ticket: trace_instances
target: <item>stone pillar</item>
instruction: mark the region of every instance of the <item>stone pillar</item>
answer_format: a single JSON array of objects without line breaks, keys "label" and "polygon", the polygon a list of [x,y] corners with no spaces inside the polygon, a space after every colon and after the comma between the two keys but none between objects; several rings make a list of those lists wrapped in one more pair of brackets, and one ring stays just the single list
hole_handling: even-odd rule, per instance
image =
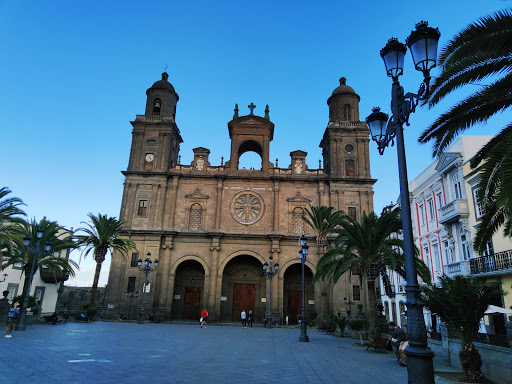
[{"label": "stone pillar", "polygon": [[223,188],[223,181],[224,180],[220,179],[217,182],[217,194],[216,209],[215,224],[215,228],[216,230],[220,230],[221,222],[222,206]]},{"label": "stone pillar", "polygon": [[157,165],[157,169],[160,170],[167,171],[169,167],[170,142],[171,142],[170,136],[170,132],[160,132],[159,135],[160,140],[159,140],[157,152],[159,156]]},{"label": "stone pillar", "polygon": [[[218,274],[218,261],[220,246],[219,238],[213,238],[210,249],[210,273],[209,286],[208,309],[210,311],[215,311],[216,297],[217,286]],[[218,321],[218,313],[214,313],[213,321],[216,322]],[[220,296],[218,300],[220,303]]]},{"label": "stone pillar", "polygon": [[278,233],[279,229],[279,181],[275,179],[274,183],[273,192],[273,231]]},{"label": "stone pillar", "polygon": [[128,196],[126,200],[127,207],[126,210],[125,220],[126,220],[129,225],[133,222],[134,212],[135,206],[137,202],[135,201],[136,197],[136,192],[137,186],[138,185],[129,183],[128,186]]},{"label": "stone pillar", "polygon": [[177,176],[173,176],[172,184],[171,189],[171,198],[170,205],[169,220],[169,224],[171,228],[174,228],[175,224],[176,208],[177,194],[179,177]]},{"label": "stone pillar", "polygon": [[154,216],[153,220],[152,225],[155,228],[161,227],[163,217],[161,216],[165,213],[164,209],[164,205],[167,188],[164,184],[158,184],[158,188],[156,204],[156,209],[153,215]]},{"label": "stone pillar", "polygon": [[[160,247],[162,248],[161,255],[159,262],[159,267],[161,271],[159,278],[161,285],[159,288],[160,293],[159,297],[158,306],[158,310],[161,316],[162,317],[167,319],[170,318],[170,309],[172,302],[172,292],[174,287],[174,283],[171,288],[169,285],[170,267],[172,254],[173,244],[173,236],[165,236],[164,244]],[[169,293],[171,293],[171,297],[169,299]]]}]

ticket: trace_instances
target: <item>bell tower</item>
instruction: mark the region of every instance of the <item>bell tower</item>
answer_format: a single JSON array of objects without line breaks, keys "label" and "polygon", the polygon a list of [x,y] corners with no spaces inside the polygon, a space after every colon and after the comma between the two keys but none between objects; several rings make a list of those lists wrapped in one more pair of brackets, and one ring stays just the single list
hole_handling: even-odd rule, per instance
[{"label": "bell tower", "polygon": [[355,93],[354,89],[346,84],[346,77],[341,77],[340,84],[333,92],[327,101],[329,108],[329,121],[320,144],[322,149],[324,168],[325,172],[332,177],[336,178],[351,179],[370,179],[369,147],[369,131],[366,123],[359,120],[359,106],[360,96]]},{"label": "bell tower", "polygon": [[168,80],[168,74],[164,72],[161,79],[153,84],[146,92],[147,97],[145,115],[136,115],[136,120],[131,122],[133,127],[132,136],[132,144],[127,172],[165,172],[177,164],[180,143],[183,141],[175,121],[176,107],[179,97],[174,88]]}]

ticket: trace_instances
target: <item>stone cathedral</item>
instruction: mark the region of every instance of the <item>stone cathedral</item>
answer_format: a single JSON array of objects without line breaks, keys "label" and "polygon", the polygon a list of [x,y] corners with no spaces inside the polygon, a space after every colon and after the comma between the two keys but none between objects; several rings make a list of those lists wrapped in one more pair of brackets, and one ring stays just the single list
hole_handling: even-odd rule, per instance
[{"label": "stone cathedral", "polygon": [[[237,106],[232,120],[227,123],[227,133],[231,142],[230,158],[220,164],[211,164],[209,160],[210,149],[203,147],[195,147],[191,164],[181,164],[179,150],[182,139],[176,120],[178,95],[169,81],[167,72],[163,76],[146,91],[147,100],[144,114],[132,121],[132,141],[125,179],[120,218],[126,222],[126,235],[136,242],[137,249],[124,258],[117,254],[112,258],[107,291],[108,302],[115,304],[116,311],[136,320],[144,299],[145,314],[152,312],[161,320],[199,320],[201,309],[208,308],[210,321],[219,322],[239,321],[242,309],[254,311],[256,322],[262,322],[268,312],[270,302],[272,315],[296,323],[302,304],[299,236],[305,231],[310,249],[305,269],[305,298],[307,314],[320,313],[320,301],[327,302],[330,313],[355,311],[359,302],[365,305],[365,293],[359,277],[348,273],[334,286],[328,286],[327,292],[311,282],[319,256],[314,232],[302,219],[309,205],[328,205],[357,218],[373,209],[373,185],[376,180],[371,179],[369,157],[369,131],[365,122],[359,120],[359,97],[343,78],[328,100],[329,120],[322,137],[318,136],[323,155],[323,166],[310,169],[306,151],[294,150],[282,168],[270,161],[270,147],[275,131],[267,106],[263,117],[254,114],[254,104],[250,104],[247,116],[240,114]],[[149,283],[143,296],[144,273],[138,271],[138,258],[144,260],[148,252],[159,261],[158,268],[148,276]],[[239,168],[239,157],[248,151],[257,153],[261,158],[261,167],[256,169]],[[271,281],[272,290],[261,266],[271,257],[280,265],[277,274]],[[135,299],[127,297],[133,292],[140,293]]]}]

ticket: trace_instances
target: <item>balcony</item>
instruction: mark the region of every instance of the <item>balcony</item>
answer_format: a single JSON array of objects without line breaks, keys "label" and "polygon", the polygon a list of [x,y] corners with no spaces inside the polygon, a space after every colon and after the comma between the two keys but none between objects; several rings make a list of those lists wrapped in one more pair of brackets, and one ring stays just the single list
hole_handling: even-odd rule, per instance
[{"label": "balcony", "polygon": [[470,268],[471,274],[495,274],[508,273],[512,272],[512,249],[507,251],[501,252],[486,256],[483,256],[476,258],[470,260]]},{"label": "balcony", "polygon": [[69,274],[65,273],[60,276],[55,277],[48,269],[49,268],[44,268],[44,267],[40,269],[40,276],[42,280],[46,283],[51,284],[55,284],[62,281],[67,281],[69,278]]},{"label": "balcony", "polygon": [[445,275],[451,278],[452,278],[458,275],[465,276],[469,275],[470,273],[470,262],[471,261],[468,260],[464,261],[456,262],[446,265],[444,265],[444,269]]},{"label": "balcony", "polygon": [[456,222],[460,220],[461,218],[465,218],[469,216],[469,209],[467,200],[463,199],[456,199],[449,203],[439,209],[439,224],[446,224]]}]

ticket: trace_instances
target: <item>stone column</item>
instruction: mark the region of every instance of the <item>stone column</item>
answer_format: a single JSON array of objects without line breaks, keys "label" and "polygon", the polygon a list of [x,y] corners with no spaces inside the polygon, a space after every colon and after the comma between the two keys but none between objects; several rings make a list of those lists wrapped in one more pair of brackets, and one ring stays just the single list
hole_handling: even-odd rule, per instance
[{"label": "stone column", "polygon": [[132,170],[136,165],[136,159],[140,160],[140,158],[137,151],[139,147],[139,142],[143,140],[143,136],[144,132],[143,131],[134,129],[132,132],[132,140],[130,154],[128,168],[128,170]]},{"label": "stone column", "polygon": [[279,229],[279,181],[275,179],[274,183],[273,192],[273,231],[278,233]]},{"label": "stone column", "polygon": [[168,277],[170,274],[170,267],[172,254],[173,244],[173,236],[166,235],[162,246],[161,257],[159,261],[159,268],[161,272],[159,281],[161,282],[160,295],[158,305],[159,311],[164,313],[164,315],[166,318],[170,310],[170,305],[172,302],[172,297],[169,303],[169,290],[170,290]]},{"label": "stone column", "polygon": [[135,206],[137,202],[135,201],[136,197],[136,192],[137,186],[138,185],[129,183],[128,186],[128,196],[126,200],[127,207],[126,211],[125,220],[126,220],[129,225],[133,222],[134,212]]},{"label": "stone column", "polygon": [[164,213],[164,204],[167,187],[163,184],[158,184],[158,188],[156,204],[155,211],[153,215],[154,217],[152,223],[153,228],[157,228],[160,227],[161,229],[162,220],[162,216]]},{"label": "stone column", "polygon": [[217,194],[216,209],[215,224],[215,228],[216,230],[220,230],[221,222],[222,204],[223,190],[223,179],[219,179],[217,182]]},{"label": "stone column", "polygon": [[158,162],[157,169],[160,170],[167,171],[169,167],[170,143],[170,132],[159,132],[159,140],[157,152],[158,154]]},{"label": "stone column", "polygon": [[[210,249],[210,270],[209,289],[208,306],[208,310],[215,310],[216,301],[218,300],[220,303],[220,297],[216,298],[217,285],[218,273],[218,261],[220,246],[219,238],[213,238]],[[217,321],[218,317],[218,313],[215,313],[214,315],[213,321]]]},{"label": "stone column", "polygon": [[170,203],[169,222],[170,228],[174,228],[175,224],[176,208],[177,195],[178,187],[179,176],[173,176],[172,184],[171,189],[171,199]]}]

